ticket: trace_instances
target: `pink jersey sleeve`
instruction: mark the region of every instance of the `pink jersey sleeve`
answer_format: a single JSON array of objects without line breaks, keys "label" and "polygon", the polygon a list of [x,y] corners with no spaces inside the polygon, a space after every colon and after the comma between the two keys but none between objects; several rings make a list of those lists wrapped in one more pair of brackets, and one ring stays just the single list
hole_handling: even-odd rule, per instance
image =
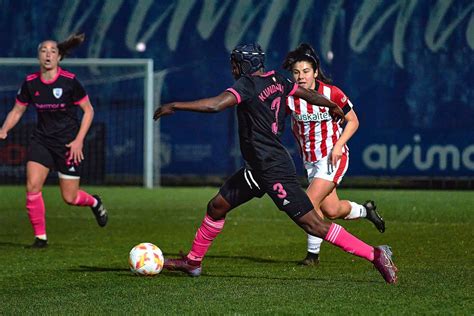
[{"label": "pink jersey sleeve", "polygon": [[241,97],[240,95],[236,90],[232,88],[228,88],[227,90],[226,88],[226,91],[231,93],[236,97],[237,101],[237,102],[239,105],[241,101]]},{"label": "pink jersey sleeve", "polygon": [[28,104],[29,103],[25,102],[20,101],[17,97],[16,99],[16,103],[22,106],[27,106]]}]

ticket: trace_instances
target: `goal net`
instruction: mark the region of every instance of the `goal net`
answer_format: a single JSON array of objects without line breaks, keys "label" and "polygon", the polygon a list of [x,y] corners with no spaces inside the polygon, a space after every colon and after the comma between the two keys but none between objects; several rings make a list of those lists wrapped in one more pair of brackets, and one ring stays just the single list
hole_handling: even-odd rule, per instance
[{"label": "goal net", "polygon": [[[95,111],[93,124],[88,133],[84,146],[85,157],[81,182],[85,184],[140,185],[150,188],[159,184],[160,175],[159,159],[154,159],[154,140],[159,142],[159,133],[153,125],[153,61],[149,59],[67,59],[61,62],[61,67],[75,74],[86,89]],[[9,133],[8,138],[0,143],[0,184],[23,184],[25,180],[26,155],[30,136],[36,125],[36,111],[30,107],[20,121]],[[33,58],[0,58],[0,125],[4,122],[7,115],[14,105],[16,94],[26,75],[39,70],[38,60]],[[53,181],[57,176],[55,172],[50,174],[48,181]]]}]

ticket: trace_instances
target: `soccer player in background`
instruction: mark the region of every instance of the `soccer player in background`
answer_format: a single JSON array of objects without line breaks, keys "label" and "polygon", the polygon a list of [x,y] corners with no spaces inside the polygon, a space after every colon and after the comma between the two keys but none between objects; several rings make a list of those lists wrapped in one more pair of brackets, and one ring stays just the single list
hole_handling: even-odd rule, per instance
[{"label": "soccer player in background", "polygon": [[[337,219],[351,220],[361,218],[365,218],[372,222],[381,233],[385,231],[385,223],[382,217],[377,213],[375,202],[370,200],[361,205],[351,201],[339,199],[335,188],[341,181],[349,166],[349,150],[346,144],[356,131],[359,125],[358,118],[351,102],[339,88],[333,85],[330,79],[325,76],[320,66],[320,59],[310,44],[302,43],[294,50],[289,52],[284,60],[283,67],[292,73],[294,80],[302,87],[321,93],[334,102],[345,112],[345,125],[343,129],[340,124],[330,116],[326,108],[311,104],[300,98],[293,96],[287,97],[287,106],[291,114],[292,130],[299,148],[307,174],[309,186],[306,192],[317,212],[332,220]],[[319,256],[322,238],[307,234],[307,256],[301,263],[305,265],[313,265],[319,263]]]},{"label": "soccer player in background", "polygon": [[[26,206],[35,237],[32,248],[43,248],[48,245],[46,230],[45,207],[42,195],[42,189],[50,170],[54,169],[58,172],[60,189],[62,197],[67,204],[78,206],[87,206],[91,208],[100,227],[107,225],[108,214],[99,196],[89,194],[79,188],[80,180],[81,164],[84,158],[83,149],[84,140],[93,120],[94,111],[86,92],[74,74],[60,68],[59,63],[73,48],[81,44],[84,40],[84,34],[74,34],[61,43],[51,40],[44,41],[38,45],[38,56],[40,71],[27,76],[18,92],[14,106],[7,116],[0,132],[0,140],[7,138],[8,133],[19,121],[29,105],[36,108],[38,119],[37,126],[31,137],[28,150],[26,171],[27,175],[26,191]],[[79,107],[83,112],[82,121],[79,121],[77,111]]]},{"label": "soccer player in background", "polygon": [[312,104],[328,107],[330,114],[336,117],[344,117],[341,108],[315,91],[303,88],[274,71],[264,72],[264,52],[258,44],[238,45],[231,53],[232,74],[236,80],[235,84],[217,96],[188,102],[172,102],[157,108],[154,114],[155,120],[180,110],[212,113],[221,111],[232,106],[237,106],[240,144],[241,151],[246,164],[226,181],[217,194],[208,204],[207,213],[197,231],[190,251],[187,256],[176,259],[165,259],[164,269],[182,271],[191,276],[199,276],[202,270],[201,263],[212,242],[223,229],[226,215],[231,210],[255,197],[262,197],[265,193],[269,195],[280,210],[284,211],[292,220],[309,234],[322,238],[346,251],[371,261],[389,284],[397,281],[396,268],[391,259],[392,252],[388,246],[373,247],[356,238],[339,225],[326,222],[316,213],[311,202],[299,184],[293,160],[279,138],[282,131],[286,112],[285,98],[292,95],[303,99]]}]

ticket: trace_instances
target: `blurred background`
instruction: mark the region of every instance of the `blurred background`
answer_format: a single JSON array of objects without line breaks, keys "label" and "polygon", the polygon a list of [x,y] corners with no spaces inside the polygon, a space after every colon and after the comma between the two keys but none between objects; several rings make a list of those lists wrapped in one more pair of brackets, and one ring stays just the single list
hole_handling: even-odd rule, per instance
[{"label": "blurred background", "polygon": [[[254,1],[248,0],[185,0],[181,1],[121,0],[10,1],[0,0],[0,123],[4,120],[14,103],[16,93],[26,75],[39,69],[21,58],[36,58],[38,44],[45,39],[63,40],[75,31],[85,32],[87,39],[65,62],[76,58],[125,59],[151,59],[153,63],[153,104],[190,100],[217,95],[233,84],[229,63],[229,53],[236,44],[258,41],[267,52],[267,69],[279,70],[289,76],[281,67],[284,56],[302,42],[309,42],[320,56],[323,68],[352,101],[360,121],[360,128],[350,142],[350,166],[342,185],[348,187],[402,187],[472,189],[474,185],[474,60],[474,1],[466,0],[327,1],[295,0]],[[88,184],[113,185],[144,185],[144,128],[150,119],[145,110],[145,87],[146,69],[142,66],[119,65],[109,66],[85,61],[84,65],[63,66],[76,74],[88,92],[96,111],[95,123],[88,136],[83,182]],[[218,114],[180,113],[153,125],[153,185],[217,185],[242,165],[236,131],[236,118],[233,108]],[[0,184],[22,184],[25,180],[25,157],[29,134],[35,126],[36,114],[30,109],[5,141],[0,142]],[[305,177],[293,137],[288,127],[284,140],[293,156],[301,179]],[[49,181],[56,181],[53,173]]]}]

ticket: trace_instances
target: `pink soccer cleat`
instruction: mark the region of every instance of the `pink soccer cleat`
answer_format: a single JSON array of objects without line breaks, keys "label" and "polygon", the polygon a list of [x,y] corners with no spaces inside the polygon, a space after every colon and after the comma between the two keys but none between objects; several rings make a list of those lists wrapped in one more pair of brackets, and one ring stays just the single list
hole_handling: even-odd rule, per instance
[{"label": "pink soccer cleat", "polygon": [[392,260],[392,252],[390,247],[386,245],[374,247],[374,258],[373,263],[375,267],[381,274],[387,283],[392,284],[397,283],[398,279],[396,274],[398,270]]},{"label": "pink soccer cleat", "polygon": [[165,259],[163,268],[170,271],[179,271],[187,273],[189,276],[196,277],[201,275],[202,269],[200,261],[199,263],[191,262],[187,257],[183,256],[181,258],[173,259]]}]

